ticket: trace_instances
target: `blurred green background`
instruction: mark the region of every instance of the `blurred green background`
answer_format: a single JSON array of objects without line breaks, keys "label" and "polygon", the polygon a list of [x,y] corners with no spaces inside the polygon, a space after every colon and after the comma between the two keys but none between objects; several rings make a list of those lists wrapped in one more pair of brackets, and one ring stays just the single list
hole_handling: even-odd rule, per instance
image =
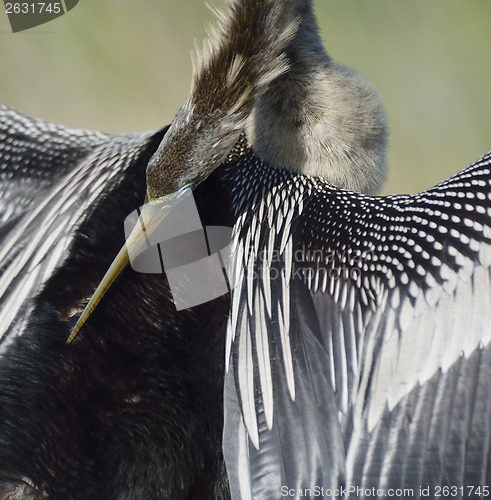
[{"label": "blurred green background", "polygon": [[[325,45],[334,59],[365,74],[381,93],[386,106],[390,130],[389,145],[390,174],[383,193],[410,192],[425,189],[461,169],[491,149],[491,0],[314,0]],[[46,120],[74,127],[95,129],[110,132],[124,132],[152,129],[168,124],[189,91],[191,74],[190,50],[194,41],[204,39],[206,26],[214,17],[201,0],[80,0],[79,4],[67,14],[49,23],[28,31],[12,34],[2,4],[0,14],[0,101]],[[225,0],[213,0],[214,5],[222,7]]]}]

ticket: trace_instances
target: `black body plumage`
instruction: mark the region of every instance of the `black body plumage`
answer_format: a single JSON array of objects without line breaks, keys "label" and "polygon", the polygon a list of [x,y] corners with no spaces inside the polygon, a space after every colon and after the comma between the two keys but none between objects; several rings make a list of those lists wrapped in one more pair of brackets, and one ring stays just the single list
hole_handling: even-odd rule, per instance
[{"label": "black body plumage", "polygon": [[[55,499],[96,498],[227,498],[228,489],[220,448],[222,422],[223,334],[228,302],[227,296],[177,316],[164,275],[142,275],[130,270],[111,291],[80,339],[69,348],[63,344],[73,323],[69,316],[91,292],[124,240],[121,221],[140,204],[145,192],[144,172],[149,158],[160,142],[165,131],[141,137],[108,137],[101,146],[100,158],[110,158],[117,169],[125,163],[132,147],[138,142],[138,150],[122,174],[105,186],[95,205],[91,207],[74,234],[69,253],[62,266],[55,271],[34,301],[29,323],[21,337],[13,339],[2,359],[0,370],[0,498],[22,487],[24,477],[36,485],[36,492],[22,498],[44,498],[40,491]],[[30,152],[12,133],[16,112],[2,108],[9,120],[2,132],[12,138],[11,143],[31,171],[52,153],[52,144],[45,140],[36,144],[35,121],[31,122]],[[201,212],[204,222],[217,223],[211,195],[204,194],[195,198],[205,203]],[[2,148],[0,155],[3,165],[16,172]],[[73,166],[87,158],[82,150]],[[64,137],[57,135],[53,143],[60,145]],[[145,309],[141,308],[141,296],[147,296]]]}]

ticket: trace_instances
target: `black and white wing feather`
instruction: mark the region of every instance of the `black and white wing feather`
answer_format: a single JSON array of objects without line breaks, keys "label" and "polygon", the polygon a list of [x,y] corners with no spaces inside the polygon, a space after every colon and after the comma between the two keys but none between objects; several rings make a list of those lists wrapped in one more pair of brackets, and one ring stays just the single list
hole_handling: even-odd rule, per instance
[{"label": "black and white wing feather", "polygon": [[[263,184],[270,186],[245,207],[240,184],[235,190],[235,203],[241,215],[236,225],[231,274],[233,287],[226,357],[224,451],[234,499],[277,499],[286,493],[302,496],[308,488],[348,488],[354,498],[362,498],[366,488],[412,488],[417,499],[420,486],[452,486],[458,497],[473,496],[469,488],[482,488],[490,479],[491,397],[491,296],[490,285],[491,243],[491,153],[464,171],[421,194],[375,197],[337,190],[318,179],[272,171]],[[250,172],[244,185],[254,186],[267,169],[251,154],[242,157]]]},{"label": "black and white wing feather", "polygon": [[89,213],[96,200],[102,195],[106,195],[120,183],[127,168],[138,160],[156,132],[111,136],[97,132],[69,129],[33,118],[5,106],[0,106],[0,338],[3,342],[21,333],[30,310],[30,299],[39,292],[43,284],[57,266],[63,262],[77,227]]}]

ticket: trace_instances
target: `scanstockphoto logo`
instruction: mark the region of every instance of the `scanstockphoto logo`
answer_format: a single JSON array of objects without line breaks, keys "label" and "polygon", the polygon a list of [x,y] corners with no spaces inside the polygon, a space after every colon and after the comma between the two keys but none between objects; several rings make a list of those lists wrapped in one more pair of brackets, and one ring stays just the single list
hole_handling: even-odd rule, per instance
[{"label": "scanstockphoto logo", "polygon": [[63,15],[72,9],[78,4],[79,0],[62,0],[32,1],[28,0],[10,1],[4,0],[5,12],[8,17],[13,34],[14,33],[30,29],[51,21]]},{"label": "scanstockphoto logo", "polygon": [[[155,218],[155,209],[151,214],[144,208],[150,208],[148,204],[133,212],[126,218],[124,225],[127,248],[131,266],[134,270],[141,273],[166,274],[177,311],[205,303],[227,293],[229,289],[225,266],[230,257],[232,228],[224,226],[202,226],[195,201],[191,190],[187,190],[177,199],[169,197],[168,201],[161,204],[166,216],[153,228],[151,218]],[[136,231],[140,235],[138,245],[129,244]]]}]

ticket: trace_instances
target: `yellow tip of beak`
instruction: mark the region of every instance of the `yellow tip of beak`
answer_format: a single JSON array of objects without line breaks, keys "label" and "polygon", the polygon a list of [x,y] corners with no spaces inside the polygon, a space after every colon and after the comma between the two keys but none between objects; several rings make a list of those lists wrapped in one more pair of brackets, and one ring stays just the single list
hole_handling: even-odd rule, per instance
[{"label": "yellow tip of beak", "polygon": [[70,344],[87,320],[95,309],[106,292],[127,266],[129,262],[129,257],[126,245],[124,245],[120,250],[88,303],[78,320],[66,342],[66,344]]}]

